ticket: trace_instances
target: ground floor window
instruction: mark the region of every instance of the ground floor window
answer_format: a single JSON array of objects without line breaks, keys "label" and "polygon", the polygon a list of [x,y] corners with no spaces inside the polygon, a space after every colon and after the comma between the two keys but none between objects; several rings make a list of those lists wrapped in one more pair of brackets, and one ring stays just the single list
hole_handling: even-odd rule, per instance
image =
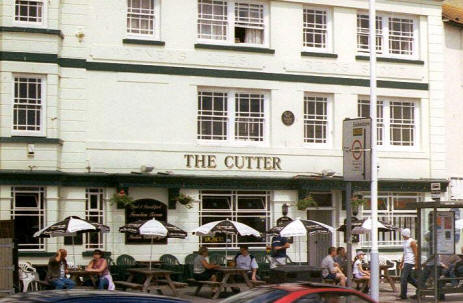
[{"label": "ground floor window", "polygon": [[[104,224],[104,190],[101,188],[86,188],[86,220],[92,222]],[[85,237],[85,242],[86,248],[91,249],[103,249],[103,237],[102,233],[88,233]]]},{"label": "ground floor window", "polygon": [[[379,246],[386,247],[394,247],[401,246],[403,241],[400,233],[400,229],[405,228],[409,228],[412,233],[412,238],[415,238],[415,225],[417,216],[417,212],[414,203],[423,201],[423,195],[418,193],[383,193],[378,193],[378,220],[389,223],[398,228],[398,230],[394,232],[380,232],[378,238]],[[363,217],[367,217],[371,216],[371,204],[369,195],[363,195],[369,201],[363,208]],[[361,242],[362,246],[371,246],[371,238],[369,234],[361,236]]]},{"label": "ground floor window", "polygon": [[[199,224],[201,225],[214,221],[227,219],[237,221],[248,225],[263,233],[270,228],[270,192],[266,191],[201,191],[200,196],[200,211]],[[253,237],[249,237],[217,235],[212,237],[201,237],[200,241],[201,245],[218,248],[232,247],[237,248],[239,245],[244,244],[254,247],[264,247],[267,243],[265,238],[257,239]]]},{"label": "ground floor window", "polygon": [[45,227],[45,187],[12,187],[11,192],[11,218],[14,219],[14,225],[16,238],[18,245],[18,249],[23,250],[44,250],[44,239],[34,238],[32,234]]}]

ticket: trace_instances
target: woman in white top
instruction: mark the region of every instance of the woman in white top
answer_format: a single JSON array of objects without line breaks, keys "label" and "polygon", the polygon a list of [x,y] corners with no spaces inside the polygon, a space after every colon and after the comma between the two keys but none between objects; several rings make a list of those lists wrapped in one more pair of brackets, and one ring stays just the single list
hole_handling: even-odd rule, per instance
[{"label": "woman in white top", "polygon": [[356,279],[364,279],[362,280],[370,279],[370,272],[366,270],[364,270],[362,265],[362,261],[365,255],[365,253],[361,251],[359,251],[356,256],[353,267],[353,274]]}]

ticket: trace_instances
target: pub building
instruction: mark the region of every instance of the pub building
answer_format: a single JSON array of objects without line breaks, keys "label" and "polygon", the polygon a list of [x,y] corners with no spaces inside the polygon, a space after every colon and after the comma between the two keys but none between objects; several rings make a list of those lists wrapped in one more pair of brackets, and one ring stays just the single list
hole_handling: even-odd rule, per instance
[{"label": "pub building", "polygon": [[[108,1],[9,0],[0,2],[2,14],[0,67],[0,220],[14,220],[20,260],[44,265],[59,247],[72,251],[69,238],[36,239],[32,236],[37,230],[72,215],[109,225],[112,232],[75,238],[76,263],[86,265],[94,248],[111,252],[113,259],[125,253],[140,261],[149,260],[150,246],[146,239],[120,233],[118,227],[139,219],[155,217],[190,231],[202,224],[221,219],[238,220],[264,233],[282,219],[309,218],[339,228],[346,216],[342,156],[342,122],[345,118],[369,117],[367,1],[337,1],[333,4],[323,0],[277,1],[245,0],[176,0]],[[444,197],[448,182],[443,120],[443,79],[440,73],[443,55],[439,48],[443,36],[440,1],[420,0],[419,4],[392,0],[378,2],[377,7],[381,28],[377,72],[378,80],[379,218],[399,227],[414,228],[416,213],[413,202],[430,200],[430,182],[440,182]],[[237,250],[239,244],[248,244],[252,251],[264,250],[270,238],[200,237],[189,234],[187,239],[157,240],[153,254],[155,260],[165,253],[174,255],[183,263],[186,256],[205,244],[214,251]],[[332,235],[295,239],[288,253],[292,259],[318,264],[329,246],[345,246],[343,232]],[[401,254],[400,232],[380,233],[380,252],[396,256]],[[356,182],[352,189],[368,201],[359,208],[357,218],[371,215],[368,199],[369,183]],[[122,192],[135,202],[128,207],[112,201],[113,194]],[[310,196],[317,204],[298,210],[298,201]],[[361,236],[355,248],[369,247],[369,237]]]}]

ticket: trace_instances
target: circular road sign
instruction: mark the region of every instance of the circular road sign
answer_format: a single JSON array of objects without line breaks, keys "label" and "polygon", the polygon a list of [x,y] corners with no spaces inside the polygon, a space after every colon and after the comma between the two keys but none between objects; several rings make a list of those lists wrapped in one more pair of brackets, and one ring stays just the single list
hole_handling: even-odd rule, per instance
[{"label": "circular road sign", "polygon": [[362,154],[362,144],[360,140],[354,140],[352,144],[352,148],[351,149],[353,158],[356,160],[359,160],[361,158]]}]

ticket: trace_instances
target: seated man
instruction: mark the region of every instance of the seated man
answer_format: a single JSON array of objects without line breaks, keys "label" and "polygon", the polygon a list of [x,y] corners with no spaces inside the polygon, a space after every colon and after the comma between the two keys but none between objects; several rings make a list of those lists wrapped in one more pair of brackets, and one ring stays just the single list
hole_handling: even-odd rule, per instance
[{"label": "seated man", "polygon": [[337,263],[345,275],[347,274],[347,255],[346,251],[344,247],[338,247],[336,252],[336,256],[334,259],[335,263]]},{"label": "seated man", "polygon": [[248,274],[249,278],[253,281],[257,280],[256,276],[258,267],[255,257],[249,254],[248,247],[243,245],[244,246],[240,246],[240,253],[238,253],[235,257],[235,264],[236,268],[244,269],[248,270]]},{"label": "seated man", "polygon": [[68,272],[68,268],[66,258],[68,252],[64,249],[59,249],[55,256],[54,256],[49,259],[48,268],[47,278],[51,285],[52,285],[57,289],[71,289],[75,287],[76,283],[69,279],[65,277]]},{"label": "seated man", "polygon": [[454,254],[456,255],[442,255],[441,258],[442,265],[443,269],[443,273],[445,277],[449,278],[453,278],[456,280],[451,281],[452,286],[454,287],[458,286],[459,282],[456,278],[456,267],[457,263],[461,261],[461,259],[458,255]]},{"label": "seated man", "polygon": [[334,258],[336,255],[336,247],[330,247],[328,250],[328,255],[322,260],[321,264],[322,270],[323,268],[322,275],[324,279],[329,279],[334,280],[339,282],[341,286],[346,286],[346,278],[342,271],[337,263],[334,262]]}]

